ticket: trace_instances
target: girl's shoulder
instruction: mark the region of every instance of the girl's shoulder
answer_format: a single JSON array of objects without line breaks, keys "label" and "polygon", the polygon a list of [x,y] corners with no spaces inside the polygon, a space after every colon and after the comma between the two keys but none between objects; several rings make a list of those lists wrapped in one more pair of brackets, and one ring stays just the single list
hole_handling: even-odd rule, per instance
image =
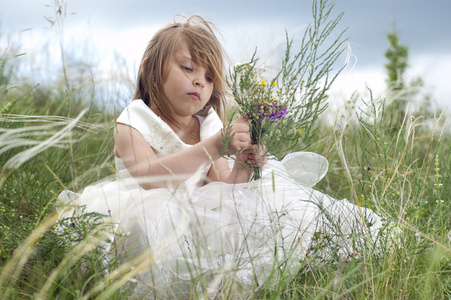
[{"label": "girl's shoulder", "polygon": [[157,127],[165,132],[173,130],[157,115],[141,100],[137,100],[133,100],[122,112],[117,119],[116,122],[130,126],[136,129],[143,134],[143,133],[147,134],[152,131]]},{"label": "girl's shoulder", "polygon": [[150,146],[158,152],[165,153],[168,148],[172,148],[175,150],[180,150],[184,148],[179,139],[172,129],[141,100],[133,100],[122,112],[117,119],[115,123],[125,124],[137,130],[143,137]]}]

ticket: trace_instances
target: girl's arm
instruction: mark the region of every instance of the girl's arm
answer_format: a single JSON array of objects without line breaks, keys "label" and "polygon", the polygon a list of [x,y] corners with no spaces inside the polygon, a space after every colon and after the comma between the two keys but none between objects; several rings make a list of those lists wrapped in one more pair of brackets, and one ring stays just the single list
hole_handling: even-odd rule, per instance
[{"label": "girl's arm", "polygon": [[[126,167],[132,176],[136,178],[142,178],[150,175],[154,179],[159,176],[172,176],[170,180],[166,180],[148,182],[144,181],[139,184],[146,189],[168,186],[168,182],[175,185],[181,182],[177,175],[181,175],[193,173],[197,168],[203,164],[210,164],[212,160],[221,162],[223,148],[221,131],[211,137],[200,142],[187,149],[178,152],[158,159],[154,151],[137,130],[125,124],[117,124],[114,134],[115,144],[115,154],[122,159]],[[234,133],[228,144],[224,154],[233,154],[242,149],[249,149],[252,147],[249,134],[249,127],[245,122],[246,118],[242,117],[231,124],[231,129]],[[224,166],[221,163],[221,171]]]}]

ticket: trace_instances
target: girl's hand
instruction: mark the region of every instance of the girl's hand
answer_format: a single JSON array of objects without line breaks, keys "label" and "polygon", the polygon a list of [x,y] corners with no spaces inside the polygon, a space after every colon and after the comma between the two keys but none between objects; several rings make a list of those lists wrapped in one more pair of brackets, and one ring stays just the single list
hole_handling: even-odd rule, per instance
[{"label": "girl's hand", "polygon": [[265,146],[263,145],[252,145],[252,152],[249,153],[247,159],[247,163],[252,167],[262,167],[267,164],[268,160],[269,160],[267,150]]},{"label": "girl's hand", "polygon": [[249,126],[246,122],[247,120],[247,116],[243,116],[233,122],[227,127],[223,129],[224,133],[228,136],[224,137],[227,139],[230,137],[228,141],[225,154],[233,155],[242,150],[244,151],[252,148],[251,140],[249,132]]}]

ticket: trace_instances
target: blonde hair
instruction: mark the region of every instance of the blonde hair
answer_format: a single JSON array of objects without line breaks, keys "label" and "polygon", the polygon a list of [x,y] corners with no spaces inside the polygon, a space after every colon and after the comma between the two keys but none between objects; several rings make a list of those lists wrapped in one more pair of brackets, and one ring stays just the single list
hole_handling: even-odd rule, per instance
[{"label": "blonde hair", "polygon": [[225,61],[226,55],[224,50],[216,37],[212,28],[212,24],[206,21],[200,16],[195,15],[188,18],[183,22],[174,22],[159,30],[149,42],[145,50],[138,73],[137,84],[134,99],[141,99],[152,109],[158,109],[162,116],[171,122],[175,122],[175,114],[164,92],[163,86],[169,72],[169,68],[176,53],[182,46],[185,42],[190,53],[193,63],[201,66],[208,71],[214,84],[212,95],[206,106],[199,113],[206,112],[209,107],[212,107],[222,119],[225,106],[226,87],[225,70]]}]

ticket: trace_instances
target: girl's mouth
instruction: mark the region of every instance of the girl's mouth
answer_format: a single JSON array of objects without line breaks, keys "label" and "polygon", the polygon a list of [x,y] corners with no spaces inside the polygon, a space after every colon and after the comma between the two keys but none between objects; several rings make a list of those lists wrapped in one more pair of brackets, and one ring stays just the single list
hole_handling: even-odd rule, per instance
[{"label": "girl's mouth", "polygon": [[200,94],[196,92],[192,93],[188,93],[188,95],[192,96],[190,97],[196,100],[200,100]]}]

